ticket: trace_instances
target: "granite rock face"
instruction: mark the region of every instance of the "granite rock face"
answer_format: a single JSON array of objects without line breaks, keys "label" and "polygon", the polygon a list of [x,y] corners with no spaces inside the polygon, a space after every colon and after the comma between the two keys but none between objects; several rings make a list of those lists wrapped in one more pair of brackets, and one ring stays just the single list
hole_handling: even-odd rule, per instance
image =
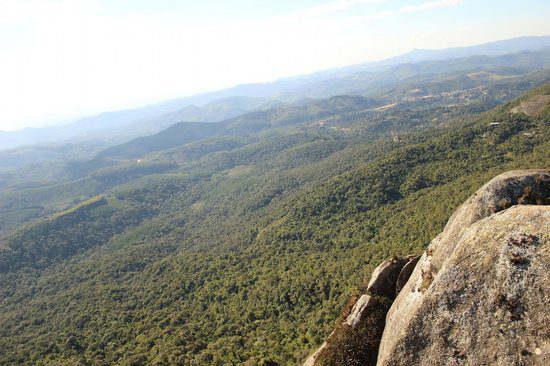
[{"label": "granite rock face", "polygon": [[550,300],[550,249],[549,245],[550,225],[550,203],[550,172],[546,170],[510,171],[493,179],[474,194],[452,215],[443,232],[432,241],[389,310],[378,356],[378,365],[537,365],[550,364],[550,337],[548,307]]},{"label": "granite rock face", "polygon": [[304,365],[310,366],[333,365],[382,365],[550,365],[550,314],[548,306],[550,302],[550,170],[526,170],[508,172],[493,179],[474,194],[451,216],[443,232],[434,239],[422,256],[391,259],[382,263],[374,270],[365,292],[349,303],[334,331],[320,349],[312,355]]},{"label": "granite rock face", "polygon": [[307,359],[303,366],[346,365],[374,366],[376,363],[379,344],[384,327],[386,314],[396,293],[396,284],[404,266],[410,262],[412,258],[393,258],[383,262],[373,271],[365,292],[349,303],[347,308],[341,316],[341,321],[320,348]]},{"label": "granite rock face", "polygon": [[410,260],[410,258],[392,258],[381,263],[373,272],[370,280],[367,286],[367,291],[373,294],[388,297],[393,299],[397,293],[395,292],[397,280],[403,268]]},{"label": "granite rock face", "polygon": [[395,302],[388,316],[378,360],[378,365],[550,365],[550,314],[548,307],[550,300],[550,206],[516,206],[473,224],[462,236],[452,253],[421,296],[417,290],[405,287],[402,293],[418,304],[411,313],[407,314]]},{"label": "granite rock face", "polygon": [[405,285],[410,277],[419,260],[421,256],[413,256],[415,257],[411,257],[401,270],[398,275],[395,287],[395,291],[396,295],[400,293],[402,289]]},{"label": "granite rock face", "polygon": [[345,323],[352,328],[356,328],[360,324],[362,319],[372,306],[376,304],[376,299],[371,296],[367,294],[363,294],[355,303],[352,308],[351,312],[346,319]]}]

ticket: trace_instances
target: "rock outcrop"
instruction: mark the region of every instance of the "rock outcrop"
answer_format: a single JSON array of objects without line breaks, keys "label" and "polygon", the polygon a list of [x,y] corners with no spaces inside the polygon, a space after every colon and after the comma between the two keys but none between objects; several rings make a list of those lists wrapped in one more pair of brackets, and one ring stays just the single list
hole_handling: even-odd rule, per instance
[{"label": "rock outcrop", "polygon": [[[550,300],[550,171],[546,170],[510,171],[493,179],[474,194],[452,215],[442,233],[435,238],[421,257],[394,259],[384,262],[374,271],[366,293],[353,302],[340,324],[308,365],[474,365],[550,365],[550,314],[548,307]],[[362,348],[363,356],[377,354],[377,361],[346,357],[358,348]],[[370,329],[368,348],[359,342],[355,336]],[[372,331],[373,327],[383,327],[383,336],[379,329]],[[333,353],[340,354],[339,358],[330,357]],[[385,319],[380,320],[380,314],[386,314]]]},{"label": "rock outcrop", "polygon": [[403,296],[396,301],[389,312],[379,354],[378,365],[550,365],[550,314],[548,310],[550,299],[550,206],[517,206],[479,221],[465,231],[451,254],[426,289],[422,281],[412,282],[403,289]]},{"label": "rock outcrop", "polygon": [[352,298],[343,312],[335,329],[319,349],[306,360],[303,366],[340,365],[359,365],[364,366],[375,365],[380,341],[384,327],[386,314],[396,294],[397,282],[400,277],[403,282],[407,280],[407,271],[403,271],[405,266],[416,259],[412,257],[393,258],[383,262],[374,270],[363,294]]},{"label": "rock outcrop", "polygon": [[409,259],[409,260],[402,269],[399,274],[396,282],[395,293],[399,294],[404,286],[405,286],[421,256],[415,256]]},{"label": "rock outcrop", "polygon": [[354,304],[350,314],[348,316],[344,322],[353,329],[360,325],[361,321],[366,313],[376,305],[377,301],[375,298],[367,294],[363,294]]},{"label": "rock outcrop", "polygon": [[393,258],[383,262],[375,269],[367,286],[367,291],[373,294],[387,297],[393,299],[396,294],[396,286],[398,278],[403,268],[412,258],[406,257],[408,258]]},{"label": "rock outcrop", "polygon": [[[529,348],[528,344],[548,342],[548,333],[543,337],[540,327],[547,327],[548,322],[543,322],[546,311],[539,311],[549,303],[548,239],[550,216],[548,206],[521,206],[509,208],[514,205],[546,205],[550,203],[550,172],[546,170],[531,171],[514,171],[503,174],[490,181],[473,195],[453,214],[442,233],[432,241],[389,311],[378,357],[378,365],[425,364],[515,364],[541,347]],[[502,252],[517,238],[532,237],[528,250],[534,253],[524,261],[534,264],[523,270],[505,272]],[[527,295],[524,302],[509,299],[504,283],[518,280],[520,273],[524,278],[523,292]],[[522,319],[505,318],[499,309],[509,301],[521,307]],[[513,329],[506,331],[512,321],[516,322]],[[546,299],[539,297],[537,293],[545,293]],[[522,347],[520,339],[525,340]],[[430,335],[426,332],[437,332]]]}]

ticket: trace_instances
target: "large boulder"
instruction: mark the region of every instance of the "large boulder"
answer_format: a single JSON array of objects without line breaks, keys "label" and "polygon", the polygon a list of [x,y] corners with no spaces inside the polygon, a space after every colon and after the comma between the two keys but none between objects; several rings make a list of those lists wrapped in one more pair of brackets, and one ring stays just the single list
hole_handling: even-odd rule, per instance
[{"label": "large boulder", "polygon": [[[378,362],[381,365],[550,365],[550,313],[547,308],[550,303],[550,206],[517,206],[478,222],[470,227],[462,236],[453,252],[418,301],[419,305],[415,312],[410,314],[400,313],[401,324],[395,324],[395,312],[388,316]],[[417,297],[419,292],[408,292],[407,296]]]},{"label": "large boulder", "polygon": [[395,288],[395,294],[399,294],[407,282],[411,275],[419,260],[421,256],[415,256],[411,258],[410,258],[400,271],[396,281]]},{"label": "large boulder", "polygon": [[432,241],[427,251],[431,257],[431,268],[436,272],[451,252],[462,234],[470,225],[484,218],[515,205],[550,205],[550,170],[523,170],[521,171],[512,171],[499,175],[487,183],[462,204],[450,218],[442,233]]},{"label": "large boulder", "polygon": [[550,172],[546,170],[510,171],[493,179],[474,194],[452,215],[443,232],[434,239],[421,257],[394,258],[384,262],[375,269],[362,295],[352,298],[344,310],[334,330],[320,349],[306,361],[305,366],[384,365],[550,365],[550,316],[546,310],[550,297],[550,205],[550,185]]},{"label": "large boulder", "polygon": [[550,336],[547,306],[549,302],[549,257],[550,207],[533,205],[550,205],[550,172],[546,170],[509,171],[493,179],[474,194],[453,214],[442,233],[434,239],[418,263],[388,312],[378,356],[378,365],[467,365],[550,364],[548,357]]},{"label": "large boulder", "polygon": [[377,301],[375,298],[367,294],[363,294],[357,301],[354,305],[350,313],[346,319],[344,323],[352,328],[356,328],[361,322],[361,321],[372,307],[376,305]]},{"label": "large boulder", "polygon": [[308,357],[303,366],[330,366],[351,365],[372,366],[376,364],[378,348],[384,327],[386,313],[394,299],[397,280],[404,266],[412,259],[408,258],[393,258],[383,262],[374,270],[364,293],[357,297],[352,298],[342,313],[335,329],[317,351]]},{"label": "large boulder", "polygon": [[367,291],[372,294],[383,296],[393,299],[396,294],[395,290],[398,277],[404,266],[409,262],[410,258],[392,258],[381,263],[373,272],[367,287]]},{"label": "large boulder", "polygon": [[386,314],[391,304],[391,300],[385,297],[367,294],[363,294],[353,304],[352,308],[344,313],[337,325],[335,329],[320,348],[305,361],[304,366],[342,366],[346,365],[369,366],[376,365],[379,344],[384,327]]}]

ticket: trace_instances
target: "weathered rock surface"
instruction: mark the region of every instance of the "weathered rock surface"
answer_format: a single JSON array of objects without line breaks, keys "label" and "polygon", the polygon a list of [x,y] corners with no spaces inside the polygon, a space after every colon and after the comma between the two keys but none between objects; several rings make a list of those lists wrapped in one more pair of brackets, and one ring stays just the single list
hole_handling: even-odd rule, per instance
[{"label": "weathered rock surface", "polygon": [[320,349],[307,360],[304,366],[339,365],[376,365],[550,365],[550,313],[547,308],[550,303],[550,205],[550,171],[546,170],[510,171],[493,179],[474,194],[451,216],[443,232],[432,241],[421,257],[395,258],[384,262],[374,270],[365,293],[349,304],[334,331]]},{"label": "weathered rock surface", "polygon": [[350,313],[346,319],[345,323],[351,327],[356,328],[360,323],[362,319],[371,307],[376,304],[376,299],[371,296],[367,294],[363,294],[357,301],[354,305]]},{"label": "weathered rock surface", "polygon": [[402,269],[411,258],[392,258],[381,263],[373,272],[367,287],[367,291],[373,294],[388,297],[393,299],[395,296],[395,290],[398,277]]},{"label": "weathered rock surface", "polygon": [[550,365],[550,314],[548,307],[550,300],[550,206],[517,206],[478,222],[465,232],[451,255],[422,296],[417,292],[403,292],[404,296],[415,298],[419,305],[414,313],[394,316],[402,310],[396,306],[388,316],[378,363],[384,365]]},{"label": "weathered rock surface", "polygon": [[320,348],[306,360],[303,366],[334,366],[345,365],[372,366],[376,365],[378,348],[384,327],[386,314],[391,304],[391,299],[375,295],[364,294],[353,304],[353,308],[349,311],[349,315],[342,320]]},{"label": "weathered rock surface", "polygon": [[442,233],[432,241],[427,251],[431,257],[431,268],[435,273],[440,268],[443,262],[452,251],[457,241],[465,230],[472,224],[493,214],[515,205],[550,205],[550,172],[546,170],[525,170],[523,171],[511,171],[500,175],[493,179],[482,187],[463,204],[457,210],[450,218]]},{"label": "weathered rock surface", "polygon": [[327,347],[327,342],[325,341],[319,348],[319,349],[309,356],[307,360],[304,362],[303,366],[314,366],[318,360],[318,359],[321,354]]},{"label": "weathered rock surface", "polygon": [[493,365],[550,364],[550,338],[548,309],[550,289],[550,250],[549,246],[550,224],[550,207],[533,205],[550,205],[550,172],[546,170],[509,171],[493,179],[474,194],[453,214],[442,233],[434,239],[419,261],[407,282],[389,310],[378,356],[378,365]]},{"label": "weathered rock surface", "polygon": [[398,294],[406,284],[418,262],[421,256],[415,256],[409,259],[409,260],[403,267],[399,273],[396,283],[395,289],[395,293]]},{"label": "weathered rock surface", "polygon": [[367,366],[376,364],[378,348],[384,327],[386,314],[392,301],[395,297],[396,282],[404,266],[410,262],[411,258],[393,258],[380,264],[373,272],[367,286],[366,292],[350,303],[341,316],[342,321],[330,335],[320,348],[307,359],[303,366],[342,365],[356,365]]}]

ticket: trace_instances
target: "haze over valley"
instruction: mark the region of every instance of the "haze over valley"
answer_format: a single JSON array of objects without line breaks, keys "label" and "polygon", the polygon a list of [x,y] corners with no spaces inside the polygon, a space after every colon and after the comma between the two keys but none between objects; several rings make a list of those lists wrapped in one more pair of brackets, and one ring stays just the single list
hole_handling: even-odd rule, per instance
[{"label": "haze over valley", "polygon": [[[548,250],[550,215],[550,30],[540,16],[549,5],[533,0],[529,11],[505,1],[489,20],[475,15],[466,23],[463,12],[488,9],[471,1],[394,2],[342,0],[271,4],[262,9],[244,2],[192,4],[188,2],[119,4],[90,1],[0,3],[0,26],[20,32],[0,35],[0,52],[17,60],[35,42],[45,45],[60,39],[59,49],[44,53],[45,65],[56,51],[61,59],[74,47],[72,35],[47,38],[61,30],[72,29],[91,50],[99,47],[87,32],[100,24],[112,32],[113,41],[102,37],[106,50],[116,41],[133,39],[123,30],[139,32],[144,49],[134,54],[136,44],[120,45],[109,72],[98,55],[86,61],[58,60],[69,65],[58,85],[44,85],[48,74],[33,83],[41,93],[2,93],[11,104],[1,108],[0,141],[0,365],[305,365],[310,366],[500,364],[542,365],[550,361],[547,298],[550,282]],[[73,84],[73,65],[97,62],[98,83],[119,69],[118,61],[144,55],[141,51],[159,55],[128,66],[128,72],[97,90],[68,98],[64,87]],[[203,47],[220,48],[227,55],[214,60],[199,59],[215,53],[195,45],[189,35],[177,32],[202,29]],[[251,54],[256,39],[285,39],[286,47],[276,41],[268,52],[263,43]],[[28,82],[11,79],[5,85],[24,90]],[[396,29],[382,37],[387,48],[373,34],[383,34],[390,23]],[[168,56],[181,63],[180,68],[170,68]],[[110,103],[126,107],[98,110]],[[516,9],[514,20],[501,13]],[[320,61],[307,55],[306,51],[319,53]],[[43,110],[44,119],[35,119],[36,110]],[[234,67],[234,59],[240,57],[243,67]],[[236,75],[221,76],[218,67]],[[83,103],[81,96],[99,96]],[[68,105],[55,104],[64,95]]]}]

